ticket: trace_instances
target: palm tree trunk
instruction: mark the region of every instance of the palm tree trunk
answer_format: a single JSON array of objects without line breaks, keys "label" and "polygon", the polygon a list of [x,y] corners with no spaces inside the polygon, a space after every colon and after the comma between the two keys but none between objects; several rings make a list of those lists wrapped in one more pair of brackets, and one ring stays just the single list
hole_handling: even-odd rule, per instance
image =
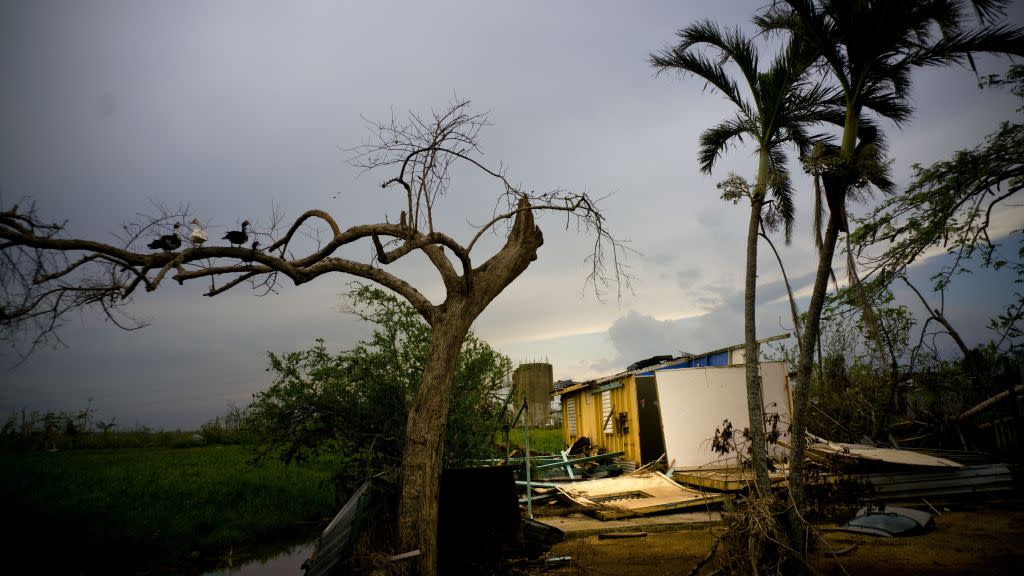
[{"label": "palm tree trunk", "polygon": [[825,236],[819,255],[819,261],[801,341],[797,371],[797,385],[794,393],[792,423],[790,430],[792,447],[790,457],[789,489],[793,503],[790,514],[791,541],[795,549],[802,553],[803,549],[803,522],[801,517],[804,501],[804,473],[806,438],[806,418],[814,357],[814,344],[819,334],[820,320],[832,266],[832,260],[839,233],[839,214],[832,213],[827,224]]},{"label": "palm tree trunk", "polygon": [[[797,382],[793,400],[789,485],[792,506],[789,511],[791,544],[802,556],[805,550],[804,525],[802,518],[804,503],[804,477],[807,412],[814,360],[814,345],[820,335],[820,320],[827,290],[828,279],[832,272],[832,264],[839,233],[840,223],[845,216],[845,205],[846,189],[841,191],[837,209],[831,207],[825,235],[818,253],[819,260],[801,341],[797,367]],[[861,106],[855,102],[848,102],[840,152],[840,170],[852,159],[856,145]]]},{"label": "palm tree trunk", "polygon": [[452,306],[433,330],[430,348],[425,365],[421,384],[410,409],[407,421],[406,438],[402,463],[402,486],[399,505],[398,528],[398,544],[400,553],[420,549],[417,559],[417,573],[421,576],[434,576],[437,572],[437,559],[439,483],[443,463],[444,445],[455,366],[460,349],[473,320],[472,314],[466,307]]},{"label": "palm tree trunk", "polygon": [[[753,474],[756,491],[760,497],[767,497],[770,492],[767,461],[767,451],[764,424],[764,404],[761,379],[759,373],[759,354],[756,333],[756,319],[757,247],[763,201],[763,186],[759,186],[765,177],[759,174],[759,185],[751,199],[751,211],[747,238],[744,307],[745,361],[747,398]],[[767,170],[767,153],[762,153],[765,173]]]}]

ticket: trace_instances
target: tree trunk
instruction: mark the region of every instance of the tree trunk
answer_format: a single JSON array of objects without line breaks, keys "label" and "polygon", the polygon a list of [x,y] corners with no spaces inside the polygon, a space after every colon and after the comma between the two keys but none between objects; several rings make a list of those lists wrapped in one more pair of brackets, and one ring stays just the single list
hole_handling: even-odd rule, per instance
[{"label": "tree trunk", "polygon": [[398,530],[398,553],[421,550],[416,562],[420,576],[432,576],[436,574],[439,489],[449,408],[455,368],[460,349],[475,316],[469,308],[464,306],[450,306],[439,322],[434,326],[430,348],[421,383],[408,415],[402,469],[402,485],[399,505]]},{"label": "tree trunk", "polygon": [[[846,184],[842,187],[835,205],[830,204],[830,213],[825,235],[819,253],[819,260],[799,351],[796,389],[794,394],[791,433],[789,488],[792,504],[788,511],[791,544],[801,557],[806,554],[805,524],[802,516],[804,505],[804,474],[806,439],[806,420],[814,357],[814,345],[820,337],[820,320],[827,290],[827,283],[832,271],[832,263],[838,238],[840,225],[845,217]],[[856,146],[861,106],[856,101],[847,103],[839,160],[841,172],[853,157]]]},{"label": "tree trunk", "polygon": [[424,369],[423,378],[407,419],[406,440],[402,464],[402,490],[399,503],[398,534],[399,553],[420,550],[415,567],[417,576],[435,576],[437,572],[438,500],[448,414],[457,357],[470,326],[487,305],[522,273],[537,256],[537,251],[543,243],[543,234],[535,224],[528,200],[524,197],[519,199],[517,215],[505,245],[495,255],[463,277],[450,283],[447,300],[426,316],[433,329],[430,351]]},{"label": "tree trunk", "polygon": [[751,210],[747,239],[744,304],[745,361],[746,375],[746,384],[752,463],[755,487],[759,497],[766,497],[770,494],[765,433],[764,404],[761,379],[759,373],[759,359],[755,320],[757,271],[758,234],[763,203],[763,187],[762,191],[756,190],[751,200]]},{"label": "tree trunk", "polygon": [[831,213],[826,229],[826,233],[819,255],[819,261],[801,341],[797,371],[797,385],[794,393],[792,423],[790,430],[791,442],[789,488],[793,504],[790,513],[791,542],[796,550],[802,554],[804,549],[802,513],[804,501],[804,471],[806,439],[806,419],[814,356],[814,344],[819,334],[820,320],[827,289],[827,283],[831,272],[832,260],[838,238],[839,214]]}]

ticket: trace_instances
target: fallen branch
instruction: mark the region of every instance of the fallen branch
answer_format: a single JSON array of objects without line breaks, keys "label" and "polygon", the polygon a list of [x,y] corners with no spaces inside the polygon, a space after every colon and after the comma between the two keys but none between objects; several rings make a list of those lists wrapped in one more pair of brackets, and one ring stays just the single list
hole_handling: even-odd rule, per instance
[{"label": "fallen branch", "polygon": [[[1010,390],[1005,390],[978,404],[962,413],[957,419],[958,422],[962,422],[976,415],[1006,399],[1010,396]],[[1024,392],[1024,384],[1018,385],[1013,389],[1014,393],[1019,393]]]}]

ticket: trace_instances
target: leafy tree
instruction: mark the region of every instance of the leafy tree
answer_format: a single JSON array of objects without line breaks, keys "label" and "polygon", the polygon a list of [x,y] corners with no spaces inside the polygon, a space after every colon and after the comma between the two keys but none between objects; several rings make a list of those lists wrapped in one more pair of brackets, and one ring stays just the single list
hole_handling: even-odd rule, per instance
[{"label": "leafy tree", "polygon": [[[878,363],[877,342],[868,325],[854,287],[846,287],[830,298],[825,306],[822,322],[819,368],[811,383],[809,393],[814,410],[808,414],[812,429],[829,437],[846,441],[859,441],[862,437],[885,438],[888,434],[896,390],[886,374],[887,366]],[[897,305],[891,290],[867,291],[873,298],[870,304],[885,348],[901,359],[909,348],[909,334],[916,320],[905,305]]]},{"label": "leafy tree", "polygon": [[[310,349],[286,354],[267,353],[275,380],[269,388],[255,395],[245,422],[251,437],[257,439],[257,460],[275,457],[291,463],[327,454],[339,459],[338,487],[343,498],[365,478],[384,469],[399,467],[404,443],[406,416],[420,384],[431,340],[431,328],[409,304],[378,288],[359,284],[347,294],[355,314],[374,325],[373,335],[350,350],[331,355],[322,338]],[[456,366],[445,444],[447,463],[491,455],[493,432],[499,427],[500,392],[511,369],[511,361],[470,332],[465,337]]]},{"label": "leafy tree", "polygon": [[813,368],[813,346],[818,334],[827,285],[839,232],[846,229],[845,206],[849,190],[865,179],[859,152],[873,143],[860,127],[866,110],[900,124],[910,120],[912,108],[908,99],[911,82],[910,75],[915,68],[966,62],[974,52],[1022,54],[1024,50],[1024,32],[1018,27],[988,24],[1004,14],[1005,0],[974,0],[973,4],[984,25],[968,30],[970,17],[967,4],[954,0],[911,0],[896,2],[884,0],[784,0],[773,4],[755,19],[762,30],[784,31],[816,53],[829,79],[835,81],[842,91],[845,107],[841,145],[831,166],[822,172],[829,214],[801,342],[794,407],[792,462],[790,473],[790,490],[794,500],[793,533],[799,539],[803,533],[798,513],[803,503],[805,433],[809,383]]},{"label": "leafy tree", "polygon": [[[758,370],[758,349],[755,320],[758,237],[763,228],[784,228],[786,242],[790,240],[794,215],[792,183],[787,166],[786,144],[792,144],[802,156],[809,152],[818,137],[807,133],[806,127],[827,118],[830,107],[828,89],[806,80],[806,75],[813,58],[800,50],[798,44],[791,44],[773,60],[767,70],[760,72],[758,52],[754,43],[739,30],[724,30],[713,22],[705,21],[679,30],[680,44],[650,56],[651,64],[659,71],[678,70],[703,80],[736,106],[734,117],[702,132],[699,160],[702,172],[710,173],[716,162],[730,147],[748,138],[755,143],[758,159],[757,180],[752,184],[734,173],[719,185],[725,199],[736,203],[745,198],[751,203],[746,249],[744,316],[746,352],[746,384],[755,484],[759,494],[766,496],[770,489],[764,427],[763,395]],[[738,83],[729,76],[726,65],[734,66],[745,81],[749,98],[744,96]],[[703,47],[712,52],[711,57],[702,52]]]},{"label": "leafy tree", "polygon": [[[931,277],[933,290],[941,295],[957,275],[970,272],[973,263],[994,270],[1005,268],[1015,272],[1017,284],[1024,283],[1024,229],[1011,229],[1005,238],[993,237],[991,230],[993,213],[1012,201],[1024,187],[1024,126],[1019,119],[1013,122],[1003,122],[997,131],[987,137],[984,144],[957,152],[948,160],[939,161],[928,167],[913,166],[914,178],[903,194],[888,199],[863,220],[853,235],[853,241],[859,251],[880,246],[885,248],[879,255],[863,257],[883,285],[898,278],[904,281],[919,297],[929,314],[929,319],[922,331],[918,346],[923,346],[928,322],[938,322],[967,358],[969,348],[942,313],[942,307],[932,307],[907,277],[907,268],[931,250],[944,250],[952,260]],[[1005,310],[990,322],[998,337],[996,349],[1010,351],[1020,349],[1024,308],[1024,294],[1018,291]],[[1014,65],[1004,79],[988,78],[988,84],[1011,84],[1013,92],[1024,100],[1024,65]]]}]

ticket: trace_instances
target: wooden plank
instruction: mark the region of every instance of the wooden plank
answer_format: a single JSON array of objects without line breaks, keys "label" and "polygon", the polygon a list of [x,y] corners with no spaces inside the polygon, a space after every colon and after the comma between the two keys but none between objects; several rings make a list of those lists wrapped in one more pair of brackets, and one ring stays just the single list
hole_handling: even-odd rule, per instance
[{"label": "wooden plank", "polygon": [[611,520],[637,516],[643,516],[662,512],[686,510],[725,502],[733,496],[726,494],[707,495],[702,497],[689,500],[652,505],[647,507],[628,510],[598,509],[591,511],[593,515],[602,520]]},{"label": "wooden plank", "polygon": [[[751,473],[734,468],[699,470],[678,470],[673,472],[673,479],[683,484],[719,491],[735,492],[745,489],[753,484],[753,477]],[[787,478],[787,473],[783,471],[769,473],[769,480],[774,484],[784,482]]]}]

